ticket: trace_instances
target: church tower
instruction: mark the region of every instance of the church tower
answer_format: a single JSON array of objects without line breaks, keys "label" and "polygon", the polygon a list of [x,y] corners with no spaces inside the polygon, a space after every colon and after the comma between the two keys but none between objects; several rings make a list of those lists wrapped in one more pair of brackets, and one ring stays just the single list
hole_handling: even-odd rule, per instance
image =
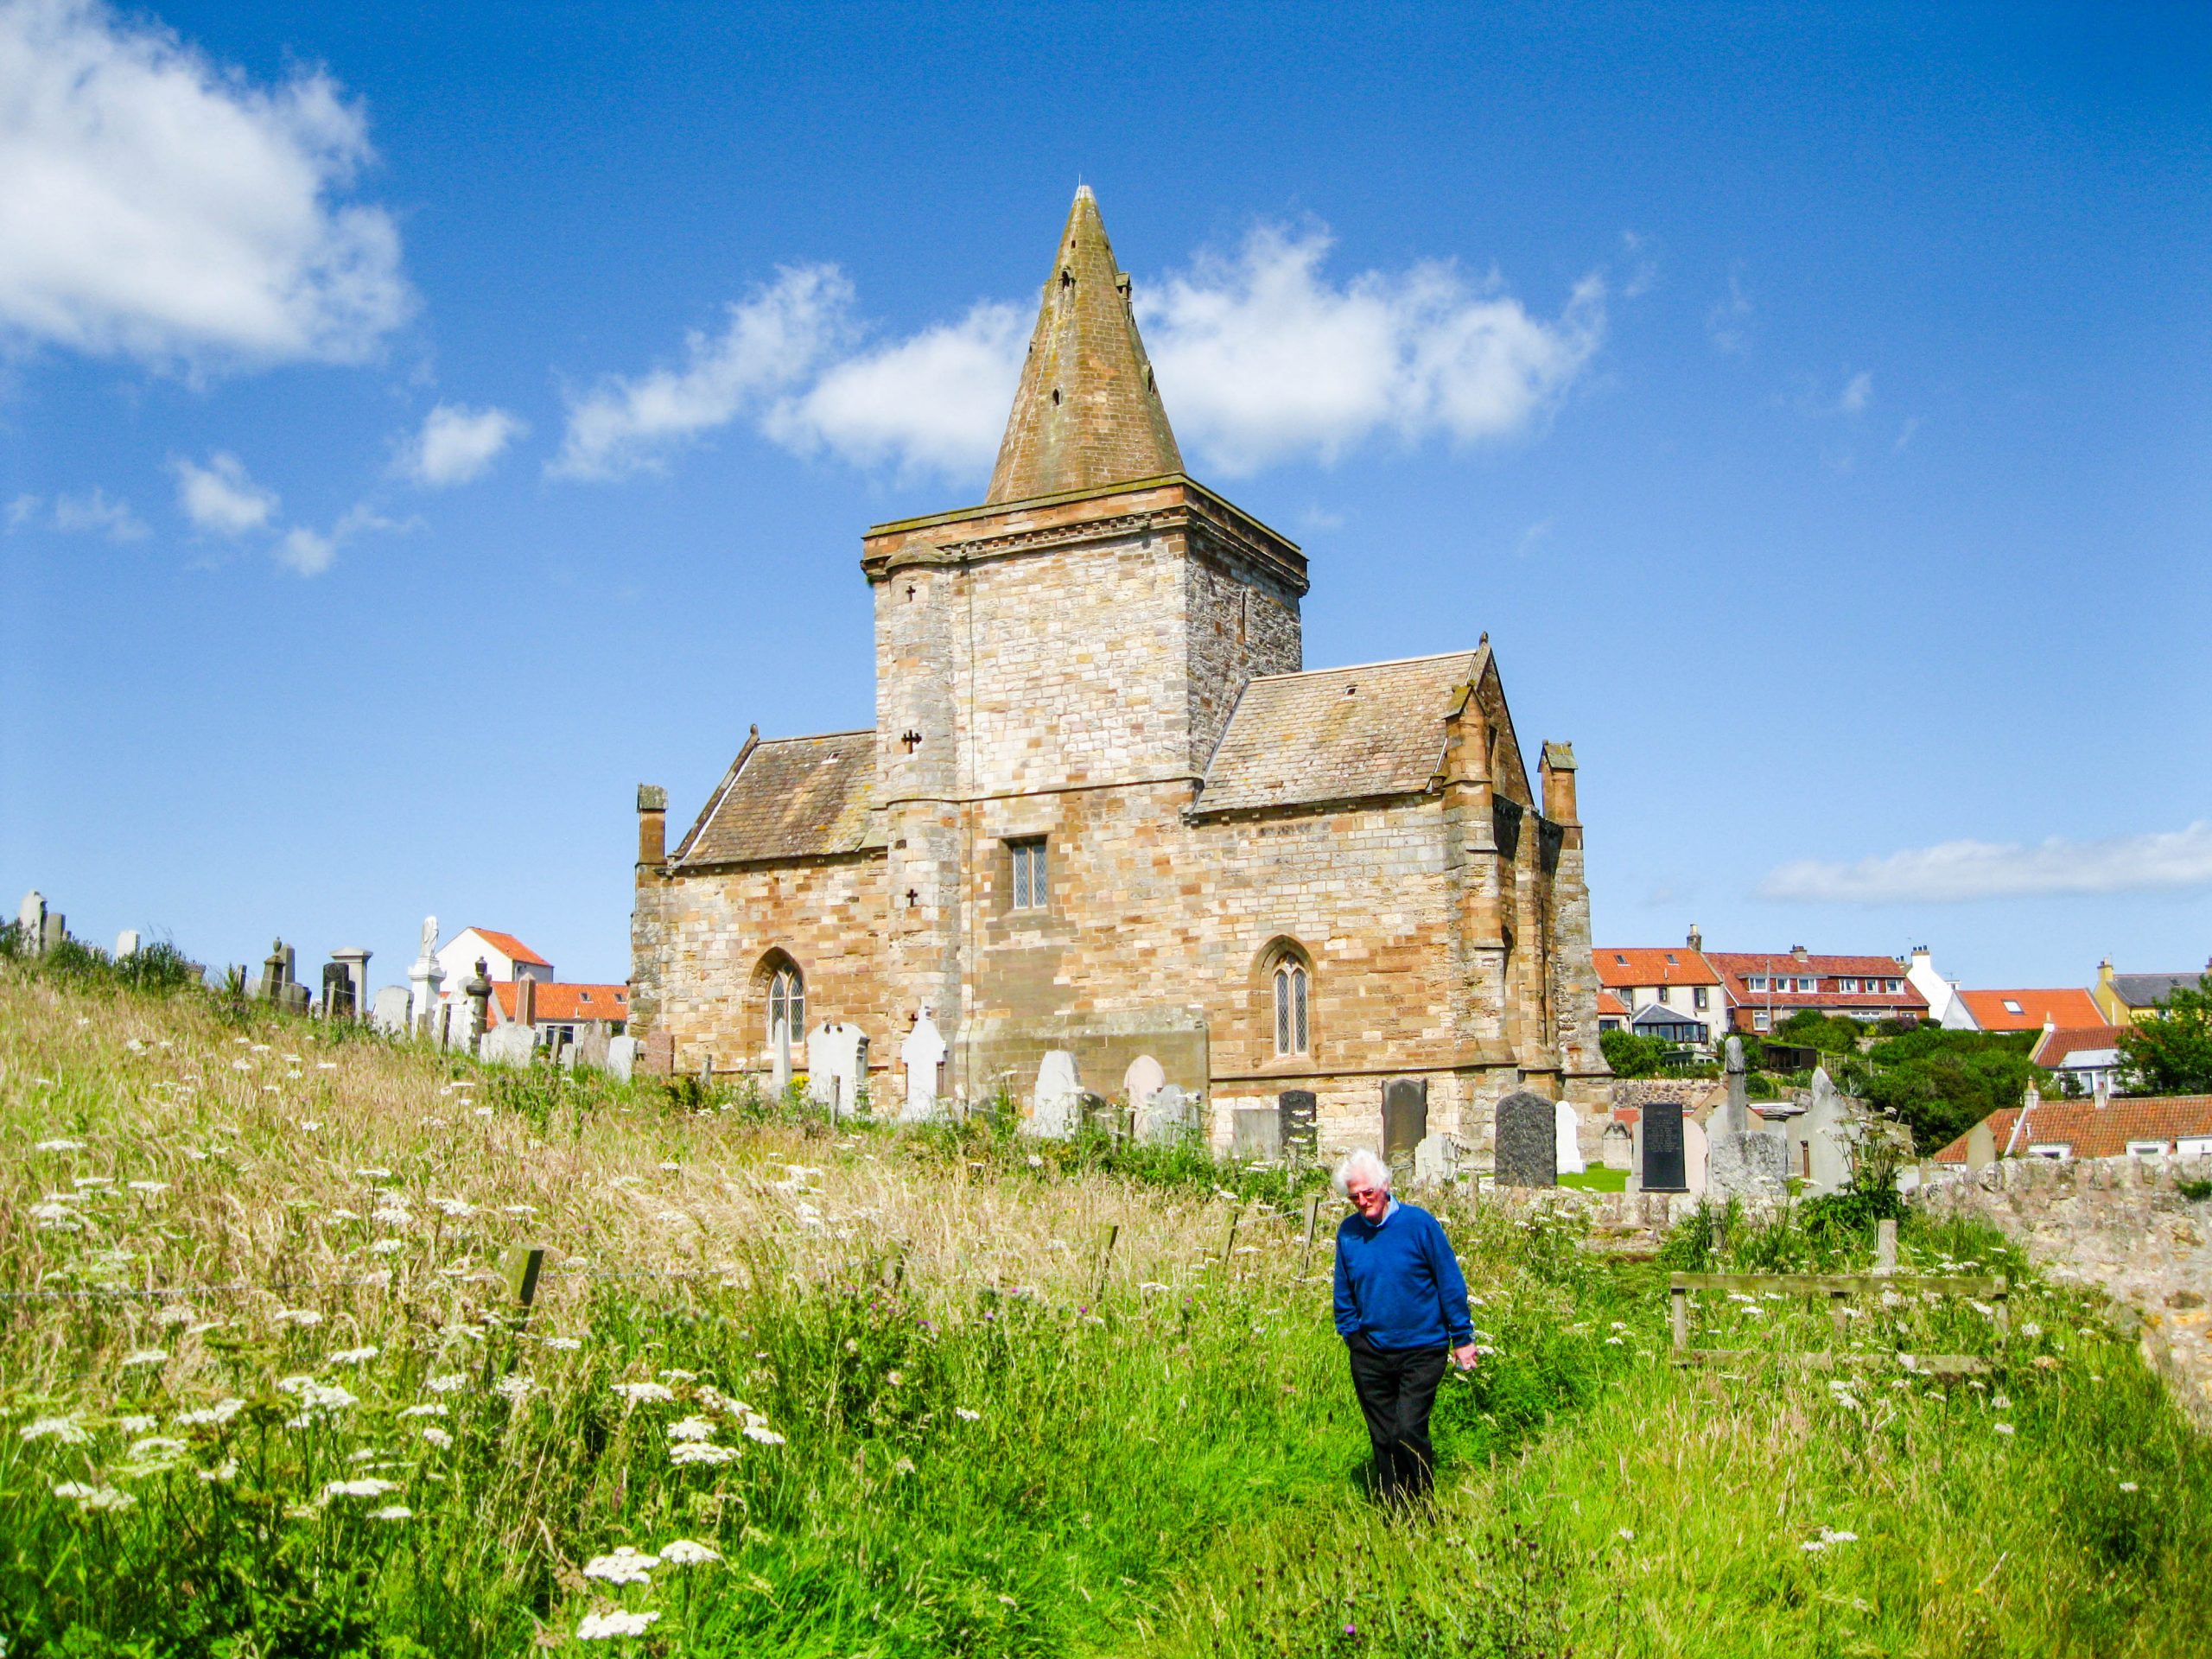
[{"label": "church tower", "polygon": [[[1117,267],[1094,195],[1081,187],[1056,245],[1026,361],[986,500],[977,507],[874,527],[865,537],[863,568],[876,593],[878,800],[884,809],[892,912],[885,931],[895,996],[934,1008],[963,1084],[974,1084],[960,1027],[976,1018],[1035,1016],[1050,999],[1065,947],[1050,918],[1109,908],[1095,838],[1176,815],[1188,806],[1239,695],[1254,675],[1294,672],[1302,666],[1299,604],[1308,588],[1304,556],[1294,544],[1189,478],[1135,321],[1129,279]],[[1056,902],[1035,903],[1040,880]]]}]

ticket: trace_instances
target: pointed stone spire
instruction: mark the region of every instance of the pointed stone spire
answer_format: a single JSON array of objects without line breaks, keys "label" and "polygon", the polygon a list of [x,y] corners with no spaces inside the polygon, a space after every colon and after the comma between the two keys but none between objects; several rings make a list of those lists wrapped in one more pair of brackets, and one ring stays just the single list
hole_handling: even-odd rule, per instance
[{"label": "pointed stone spire", "polygon": [[986,499],[987,505],[1076,490],[1103,490],[1114,485],[1182,471],[1182,461],[1133,317],[1128,279],[1116,267],[1093,193],[1079,185],[1046,284],[1021,378]]}]

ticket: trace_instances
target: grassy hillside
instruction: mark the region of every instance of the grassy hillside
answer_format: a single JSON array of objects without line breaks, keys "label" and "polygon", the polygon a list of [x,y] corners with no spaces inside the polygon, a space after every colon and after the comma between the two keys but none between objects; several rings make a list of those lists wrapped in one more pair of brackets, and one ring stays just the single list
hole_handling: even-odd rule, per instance
[{"label": "grassy hillside", "polygon": [[[1440,1402],[1440,1502],[1412,1525],[1387,1525],[1363,1498],[1364,1441],[1328,1317],[1325,1247],[1304,1277],[1293,1196],[1279,1176],[940,1133],[828,1132],[739,1102],[498,1073],[203,998],[72,988],[0,965],[0,1633],[16,1655],[511,1655],[545,1647],[728,1655],[2175,1654],[2202,1652],[2202,1563],[2212,1555],[2212,1464],[2124,1344],[2078,1299],[2031,1286],[2005,1345],[1972,1307],[1866,1309],[1857,1343],[1999,1353],[1989,1385],[1941,1387],[1885,1368],[1845,1387],[1764,1360],[1707,1376],[1668,1367],[1661,1271],[1584,1252],[1579,1211],[1458,1204],[1445,1214],[1473,1285],[1485,1360]],[[1739,1301],[1701,1313],[1719,1339],[1764,1349],[1827,1346],[1825,1313]],[[1906,1255],[1924,1268],[2018,1266],[1996,1237],[1906,1228]],[[498,1268],[504,1249],[543,1244],[548,1269],[525,1324]],[[1275,1208],[1246,1218],[1226,1268],[1207,1264],[1230,1205],[1219,1184]],[[1102,1286],[1096,1249],[1109,1223],[1120,1230]]]}]

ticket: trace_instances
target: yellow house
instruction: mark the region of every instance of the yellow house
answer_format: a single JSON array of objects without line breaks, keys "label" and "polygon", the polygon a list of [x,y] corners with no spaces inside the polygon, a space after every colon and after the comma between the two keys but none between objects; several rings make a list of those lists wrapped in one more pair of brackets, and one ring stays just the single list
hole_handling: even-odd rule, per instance
[{"label": "yellow house", "polygon": [[2178,988],[2196,989],[2202,978],[2212,976],[2212,961],[2203,969],[2174,973],[2116,974],[2108,957],[2101,963],[2093,996],[2106,1022],[2113,1026],[2130,1026],[2146,1016],[2156,1017],[2157,1007]]}]

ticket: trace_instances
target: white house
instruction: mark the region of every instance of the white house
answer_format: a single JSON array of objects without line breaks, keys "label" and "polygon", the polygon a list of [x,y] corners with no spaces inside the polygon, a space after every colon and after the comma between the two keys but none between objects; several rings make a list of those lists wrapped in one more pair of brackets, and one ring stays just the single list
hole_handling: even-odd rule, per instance
[{"label": "white house", "polygon": [[443,1000],[450,1001],[460,996],[461,988],[474,974],[475,963],[480,958],[486,963],[487,978],[495,985],[528,978],[543,984],[555,982],[554,965],[509,933],[469,926],[438,949],[435,956],[443,973]]},{"label": "white house", "polygon": [[1929,947],[1914,946],[1905,977],[1908,982],[1926,999],[1929,1007],[1928,1019],[1946,1029],[1969,1030],[1976,1028],[1972,1017],[1958,997],[1958,982],[1947,980],[1935,969]]}]

